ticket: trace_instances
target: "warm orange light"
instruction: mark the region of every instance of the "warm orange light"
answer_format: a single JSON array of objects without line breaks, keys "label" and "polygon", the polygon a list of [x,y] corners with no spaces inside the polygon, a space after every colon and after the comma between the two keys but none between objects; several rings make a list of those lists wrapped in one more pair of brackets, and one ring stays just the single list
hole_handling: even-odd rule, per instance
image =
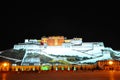
[{"label": "warm orange light", "polygon": [[4,67],[8,66],[8,63],[3,63],[3,65]]},{"label": "warm orange light", "polygon": [[109,61],[109,64],[112,65],[113,63],[113,61]]}]

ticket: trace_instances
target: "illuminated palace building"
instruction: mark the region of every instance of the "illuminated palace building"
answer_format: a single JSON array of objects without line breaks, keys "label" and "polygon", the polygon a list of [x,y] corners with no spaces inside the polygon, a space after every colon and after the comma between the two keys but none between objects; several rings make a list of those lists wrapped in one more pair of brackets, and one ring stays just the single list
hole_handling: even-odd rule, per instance
[{"label": "illuminated palace building", "polygon": [[[120,52],[109,47],[105,47],[103,42],[83,42],[83,39],[81,38],[76,37],[71,39],[67,39],[67,37],[61,36],[51,36],[47,37],[41,37],[41,39],[25,39],[24,43],[19,43],[14,45],[12,51],[18,51],[20,52],[8,54],[11,52],[6,53],[2,53],[1,51],[0,57],[5,58],[12,60],[14,60],[14,63],[10,63],[12,64],[12,69],[13,71],[16,67],[16,70],[21,69],[22,71],[24,66],[24,69],[28,69],[29,68],[35,70],[35,65],[36,67],[36,69],[40,69],[40,66],[47,65],[54,65],[53,68],[56,66],[60,66],[57,68],[61,68],[62,70],[63,65],[68,67],[68,70],[73,67],[69,65],[74,65],[75,67],[75,64],[78,69],[93,69],[99,67],[100,69],[113,70],[120,70]],[[4,64],[0,63],[0,69],[4,68],[7,64],[5,62]],[[21,49],[24,53],[21,54]],[[15,56],[10,56],[13,54]],[[88,67],[85,66],[89,65],[88,66]],[[20,57],[21,55],[21,59]],[[68,65],[70,66],[67,66]]]},{"label": "illuminated palace building", "polygon": [[62,36],[50,36],[48,37],[43,37],[40,39],[39,40],[35,39],[25,39],[25,42],[23,43],[16,44],[14,45],[14,49],[17,50],[24,49],[26,51],[21,63],[21,65],[38,65],[51,63],[52,64],[87,64],[96,63],[97,61],[110,60],[119,60],[120,52],[118,51],[116,51],[109,47],[105,47],[103,42],[83,42],[83,40],[82,38],[78,38],[68,39],[66,37]]},{"label": "illuminated palace building", "polygon": [[[97,57],[99,57],[99,58],[96,59],[99,59],[101,57],[98,56],[102,56],[101,58],[105,58],[105,56],[104,55],[107,55],[109,59],[110,58],[111,58],[109,54],[108,53],[104,54],[103,56],[102,52],[103,54],[102,49],[104,49],[104,45],[103,42],[82,42],[82,38],[78,38],[68,39],[66,37],[62,36],[52,36],[48,37],[43,37],[39,40],[35,39],[25,39],[25,42],[24,43],[20,43],[16,45],[14,45],[14,49],[18,49],[16,50],[22,49],[26,50],[25,54],[21,63],[21,65],[39,65],[44,63],[44,64],[48,63],[52,61],[53,62],[59,61],[61,60],[70,64],[75,64],[84,63],[88,62],[89,63],[88,59],[93,59]],[[42,56],[46,57],[47,61],[43,59],[41,59],[41,56],[44,57]],[[33,55],[32,57],[28,57],[32,55]],[[57,62],[60,64],[62,63]],[[95,60],[94,61],[95,63]]]}]

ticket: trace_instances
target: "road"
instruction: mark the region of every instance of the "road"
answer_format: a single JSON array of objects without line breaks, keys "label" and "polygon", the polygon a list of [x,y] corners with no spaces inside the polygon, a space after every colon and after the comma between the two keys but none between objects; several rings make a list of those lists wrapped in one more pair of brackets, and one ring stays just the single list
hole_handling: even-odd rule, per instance
[{"label": "road", "polygon": [[97,71],[91,72],[93,71],[89,71],[79,72],[81,71],[74,72],[70,71],[72,72],[63,71],[65,72],[57,72],[53,71],[55,72],[51,71],[52,72],[48,71],[50,72],[0,72],[0,80],[119,80],[120,78],[120,71]]}]

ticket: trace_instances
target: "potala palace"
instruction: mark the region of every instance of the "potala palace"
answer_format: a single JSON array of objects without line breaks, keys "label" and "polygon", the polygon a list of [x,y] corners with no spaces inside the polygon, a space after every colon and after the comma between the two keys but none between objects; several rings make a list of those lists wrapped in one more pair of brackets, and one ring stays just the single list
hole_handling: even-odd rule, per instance
[{"label": "potala palace", "polygon": [[[118,51],[113,50],[112,48],[106,47],[105,47],[103,42],[84,42],[82,38],[78,38],[68,39],[66,37],[62,36],[50,36],[48,37],[42,37],[42,38],[38,40],[39,39],[25,39],[24,43],[19,43],[14,45],[13,49],[18,50],[23,49],[25,50],[25,54],[22,60],[21,65],[36,65],[52,63],[58,64],[62,64],[66,63],[67,64],[77,64],[90,63],[94,63],[99,60],[109,60],[114,58],[115,59],[119,60],[120,52]],[[113,57],[117,56],[116,57],[116,58]]]}]

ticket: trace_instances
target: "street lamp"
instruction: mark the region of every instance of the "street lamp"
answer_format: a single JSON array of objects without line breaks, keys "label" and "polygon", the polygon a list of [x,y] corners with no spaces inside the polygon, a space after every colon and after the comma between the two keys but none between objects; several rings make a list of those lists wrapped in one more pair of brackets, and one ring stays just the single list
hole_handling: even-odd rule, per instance
[{"label": "street lamp", "polygon": [[113,61],[111,61],[107,62],[111,65],[113,64]]},{"label": "street lamp", "polygon": [[4,67],[7,67],[9,64],[5,62],[3,64]]},{"label": "street lamp", "polygon": [[10,63],[6,62],[3,62],[2,65],[2,71],[9,71]]}]

